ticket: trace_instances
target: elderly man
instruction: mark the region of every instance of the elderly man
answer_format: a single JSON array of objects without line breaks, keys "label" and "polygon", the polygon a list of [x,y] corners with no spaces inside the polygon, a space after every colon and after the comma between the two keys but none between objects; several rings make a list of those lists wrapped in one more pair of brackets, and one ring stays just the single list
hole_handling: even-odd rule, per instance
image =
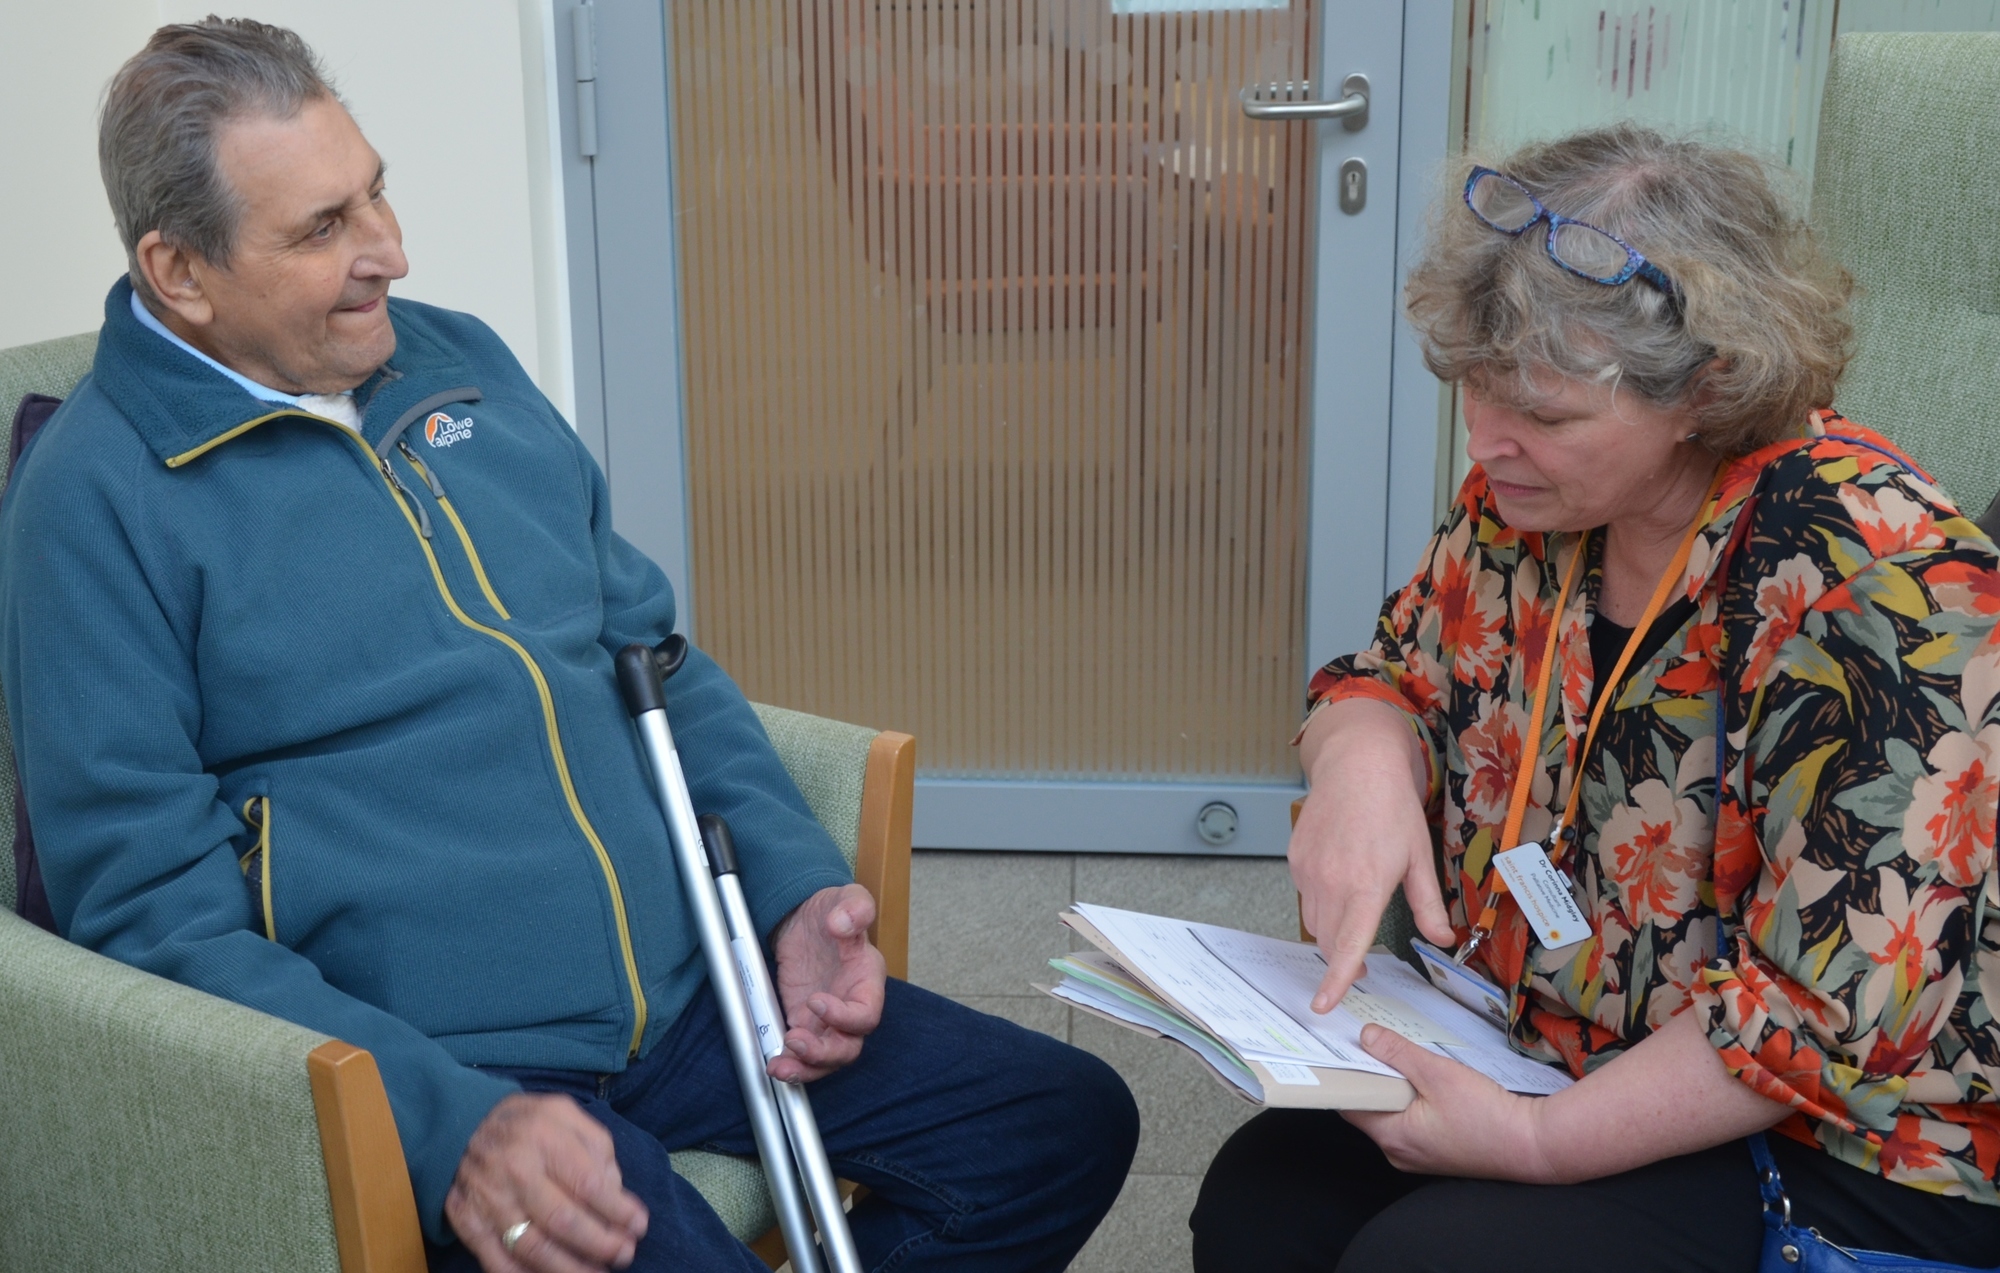
[{"label": "elderly man", "polygon": [[[748,1154],[754,1147],[635,737],[615,695],[611,652],[670,633],[675,607],[664,575],[612,531],[603,475],[493,332],[471,317],[389,297],[407,265],[377,157],[296,35],[246,20],[163,27],[114,79],[101,118],[101,169],[131,269],[110,292],[95,367],[23,458],[0,515],[0,664],[48,901],[63,934],[104,954],[368,1048],[380,1063],[436,1267],[526,1270],[762,1268],[668,1163],[685,1146]],[[698,652],[670,686],[669,709],[696,802],[733,825],[751,906],[773,949],[790,1031],[773,1075],[809,1081],[836,1170],[870,1187],[851,1224],[871,1268],[1062,1269],[1114,1199],[1137,1139],[1132,1098],[1106,1066],[1066,1046],[886,978],[865,934],[874,905],[805,808],[736,687]]]}]

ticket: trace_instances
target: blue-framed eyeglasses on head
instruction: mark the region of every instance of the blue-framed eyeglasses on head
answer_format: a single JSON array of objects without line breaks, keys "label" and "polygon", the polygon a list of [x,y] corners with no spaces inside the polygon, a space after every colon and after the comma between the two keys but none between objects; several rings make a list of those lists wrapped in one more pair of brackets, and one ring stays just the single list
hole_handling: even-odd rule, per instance
[{"label": "blue-framed eyeglasses on head", "polygon": [[1517,237],[1544,220],[1549,224],[1545,250],[1553,261],[1575,275],[1606,286],[1618,286],[1636,277],[1644,280],[1678,302],[1679,289],[1666,274],[1621,239],[1605,230],[1549,211],[1532,192],[1514,178],[1486,167],[1473,167],[1464,187],[1464,201],[1472,213],[1491,229]]}]

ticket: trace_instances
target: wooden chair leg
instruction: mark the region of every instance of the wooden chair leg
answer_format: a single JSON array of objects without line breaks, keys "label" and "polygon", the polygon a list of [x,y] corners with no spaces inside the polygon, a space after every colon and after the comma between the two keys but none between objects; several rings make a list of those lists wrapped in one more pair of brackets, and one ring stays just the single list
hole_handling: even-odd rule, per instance
[{"label": "wooden chair leg", "polygon": [[788,1263],[788,1251],[780,1229],[775,1227],[748,1245],[753,1252],[769,1269],[776,1270]]},{"label": "wooden chair leg", "polygon": [[[748,1245],[752,1252],[765,1263],[768,1268],[776,1270],[784,1266],[789,1258],[781,1230],[775,1227]],[[868,1189],[849,1181],[839,1180],[838,1185],[849,1210],[868,1196]]]}]

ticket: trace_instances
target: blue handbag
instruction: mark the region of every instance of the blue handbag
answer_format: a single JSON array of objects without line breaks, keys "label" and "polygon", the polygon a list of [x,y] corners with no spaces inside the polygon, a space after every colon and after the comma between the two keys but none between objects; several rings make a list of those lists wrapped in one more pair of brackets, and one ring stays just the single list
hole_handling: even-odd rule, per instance
[{"label": "blue handbag", "polygon": [[1817,1229],[1792,1224],[1790,1201],[1763,1133],[1748,1138],[1751,1152],[1757,1168],[1765,1228],[1758,1273],[1865,1273],[1870,1270],[1899,1273],[2000,1273],[2000,1269],[1987,1270],[1900,1255],[1841,1247],[1822,1236]]}]

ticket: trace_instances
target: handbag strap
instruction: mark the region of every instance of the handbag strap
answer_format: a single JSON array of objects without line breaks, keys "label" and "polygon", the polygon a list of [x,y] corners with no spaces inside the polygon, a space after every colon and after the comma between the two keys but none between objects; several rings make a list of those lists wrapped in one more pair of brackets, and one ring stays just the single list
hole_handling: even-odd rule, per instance
[{"label": "handbag strap", "polygon": [[1752,1157],[1757,1170],[1758,1182],[1766,1224],[1784,1227],[1790,1225],[1791,1205],[1788,1195],[1784,1191],[1782,1179],[1764,1133],[1758,1132],[1747,1138]]}]

